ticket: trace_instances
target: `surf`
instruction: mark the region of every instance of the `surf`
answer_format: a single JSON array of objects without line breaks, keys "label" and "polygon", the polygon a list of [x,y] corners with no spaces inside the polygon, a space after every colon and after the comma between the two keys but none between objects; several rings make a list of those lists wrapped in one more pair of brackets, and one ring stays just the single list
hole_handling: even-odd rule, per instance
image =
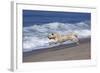
[{"label": "surf", "polygon": [[[78,38],[82,39],[83,38],[87,38],[91,36],[91,32],[90,23],[87,23],[87,21],[83,21],[85,22],[73,23],[67,23],[53,22],[45,24],[34,24],[31,26],[23,27],[23,52],[31,51],[33,50],[46,48],[54,46],[57,46],[61,44],[58,44],[54,45],[54,44],[50,46],[49,43],[50,42],[52,42],[47,38],[48,34],[49,34],[53,32],[56,32],[62,34],[62,35],[71,33],[75,32],[74,33],[78,34]],[[63,43],[65,44],[72,43],[69,41],[65,42]]]}]

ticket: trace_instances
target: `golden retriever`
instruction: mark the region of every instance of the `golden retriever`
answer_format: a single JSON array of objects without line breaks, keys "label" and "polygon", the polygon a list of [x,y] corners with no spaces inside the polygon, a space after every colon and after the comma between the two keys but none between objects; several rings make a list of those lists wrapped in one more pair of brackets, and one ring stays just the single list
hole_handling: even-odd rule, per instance
[{"label": "golden retriever", "polygon": [[75,33],[71,33],[66,35],[62,35],[58,33],[51,33],[50,35],[49,33],[48,39],[50,40],[54,40],[55,45],[57,43],[62,43],[69,40],[75,42],[77,44],[79,44],[79,40],[77,35]]}]

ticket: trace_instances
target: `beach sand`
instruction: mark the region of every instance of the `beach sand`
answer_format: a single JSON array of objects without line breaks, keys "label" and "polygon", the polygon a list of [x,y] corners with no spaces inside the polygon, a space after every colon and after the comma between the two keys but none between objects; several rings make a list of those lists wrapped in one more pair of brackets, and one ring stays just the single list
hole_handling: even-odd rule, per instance
[{"label": "beach sand", "polygon": [[50,48],[42,49],[29,52],[25,53],[23,53],[23,60],[24,64],[26,62],[38,62],[53,61],[57,61],[72,60],[82,60],[91,59],[91,50],[90,43],[90,39],[83,39],[82,42],[81,40],[79,45],[78,45],[74,43],[70,45],[66,45],[66,44]]}]

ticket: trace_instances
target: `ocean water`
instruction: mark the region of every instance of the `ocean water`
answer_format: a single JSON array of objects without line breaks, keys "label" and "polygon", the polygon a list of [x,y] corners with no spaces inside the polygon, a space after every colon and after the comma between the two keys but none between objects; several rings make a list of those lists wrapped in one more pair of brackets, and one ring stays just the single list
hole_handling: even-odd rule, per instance
[{"label": "ocean water", "polygon": [[[60,22],[53,22],[47,23],[35,24],[37,23],[33,24],[29,25],[31,26],[23,27],[23,52],[26,52],[38,49],[42,49],[46,48],[61,45],[59,44],[55,44],[49,45],[50,42],[52,42],[52,40],[49,40],[47,36],[51,33],[55,32],[59,33],[63,35],[70,33],[75,33],[79,36],[77,37],[81,39],[83,38],[86,38],[91,36],[91,30],[90,21],[79,21],[81,22],[71,23],[66,23],[68,22],[64,23]],[[71,41],[67,41],[62,44],[65,44],[72,43]]]},{"label": "ocean water", "polygon": [[[91,13],[74,12],[68,12],[52,11],[47,11],[27,10],[23,10],[23,15],[22,13],[23,17],[23,52],[26,52],[38,49],[42,49],[46,48],[61,45],[59,44],[54,44],[50,45],[48,44],[54,40],[50,40],[47,38],[49,34],[55,32],[59,33],[63,35],[70,33],[76,33],[80,39],[90,37],[91,35]],[[62,44],[68,44],[73,42],[71,41],[67,41]]]}]

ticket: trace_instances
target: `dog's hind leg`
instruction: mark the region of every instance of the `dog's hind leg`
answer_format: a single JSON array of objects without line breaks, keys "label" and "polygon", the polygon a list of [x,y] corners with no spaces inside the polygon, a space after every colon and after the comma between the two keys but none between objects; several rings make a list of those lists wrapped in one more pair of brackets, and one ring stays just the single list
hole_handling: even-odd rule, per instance
[{"label": "dog's hind leg", "polygon": [[79,39],[78,38],[74,38],[72,41],[76,43],[78,46],[79,44]]},{"label": "dog's hind leg", "polygon": [[79,44],[79,40],[77,38],[76,41],[75,41],[78,46]]}]

